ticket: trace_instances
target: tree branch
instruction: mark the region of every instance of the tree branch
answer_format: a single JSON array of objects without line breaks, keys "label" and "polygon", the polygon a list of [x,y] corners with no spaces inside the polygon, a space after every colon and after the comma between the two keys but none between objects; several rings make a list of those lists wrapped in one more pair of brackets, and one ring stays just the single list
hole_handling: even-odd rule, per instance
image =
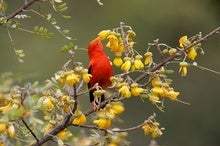
[{"label": "tree branch", "polygon": [[25,126],[30,132],[37,142],[38,144],[39,140],[35,134],[32,130],[27,124],[23,118],[22,121]]},{"label": "tree branch", "polygon": [[34,3],[38,1],[41,1],[39,0],[31,0],[29,1],[22,6],[12,13],[8,15],[6,19],[7,19],[7,21],[13,18],[20,13],[24,11],[23,10],[27,9],[29,7]]},{"label": "tree branch", "polygon": [[220,26],[218,27],[203,37],[202,37],[198,40],[194,42],[188,46],[183,49],[185,50],[181,50],[179,51],[175,54],[174,55],[167,58],[163,60],[163,61],[152,68],[151,68],[149,72],[147,72],[144,73],[135,79],[135,82],[137,82],[141,80],[146,77],[149,73],[150,72],[153,72],[157,70],[163,66],[170,61],[180,56],[186,51],[187,51],[192,47],[200,43],[205,41],[206,40],[210,37],[216,34],[219,34],[220,28]]}]

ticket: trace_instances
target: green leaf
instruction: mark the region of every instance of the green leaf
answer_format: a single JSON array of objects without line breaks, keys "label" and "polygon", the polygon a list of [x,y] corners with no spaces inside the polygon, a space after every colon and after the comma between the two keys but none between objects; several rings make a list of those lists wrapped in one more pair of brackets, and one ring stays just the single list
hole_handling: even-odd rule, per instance
[{"label": "green leaf", "polygon": [[66,3],[62,3],[62,4],[57,7],[57,8],[62,9],[66,7],[68,5]]},{"label": "green leaf", "polygon": [[61,9],[59,9],[59,12],[63,12],[67,10],[68,8],[69,7],[65,7]]},{"label": "green leaf", "polygon": [[71,31],[67,30],[63,30],[62,33],[66,35],[67,34]]},{"label": "green leaf", "polygon": [[73,50],[74,49],[74,45],[71,41],[68,45],[64,45],[60,50],[62,51],[60,52],[68,52],[69,50]]}]

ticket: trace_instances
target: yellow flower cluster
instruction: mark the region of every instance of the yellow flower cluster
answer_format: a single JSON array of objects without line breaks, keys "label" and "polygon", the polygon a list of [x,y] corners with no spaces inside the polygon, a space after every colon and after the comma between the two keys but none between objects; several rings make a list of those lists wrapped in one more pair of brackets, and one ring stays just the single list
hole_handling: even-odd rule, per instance
[{"label": "yellow flower cluster", "polygon": [[74,118],[72,122],[72,124],[77,125],[84,125],[85,124],[87,120],[86,117],[81,111],[77,110],[74,114]]},{"label": "yellow flower cluster", "polygon": [[63,141],[68,139],[68,138],[72,136],[72,133],[69,131],[65,129],[63,130],[57,134],[58,138]]},{"label": "yellow flower cluster", "polygon": [[75,70],[64,71],[60,71],[55,74],[55,79],[62,85],[67,85],[72,86],[80,81],[81,78],[85,83],[88,83],[90,81],[91,75],[92,74],[88,74],[88,69],[86,69],[82,67],[76,67]]},{"label": "yellow flower cluster", "polygon": [[10,94],[4,95],[0,93],[0,110],[3,114],[7,115],[7,113],[16,113],[12,115],[14,116],[13,117],[9,117],[14,120],[15,119],[22,117],[25,113],[26,112],[21,104],[22,97],[21,93],[22,94],[20,90],[16,87],[14,88],[12,88],[10,92],[8,93]]},{"label": "yellow flower cluster", "polygon": [[0,119],[0,135],[4,133],[5,133],[10,137],[12,138],[15,137],[15,128],[11,122],[6,123],[3,119]]},{"label": "yellow flower cluster", "polygon": [[107,104],[105,107],[98,112],[98,119],[94,120],[93,123],[97,125],[100,129],[107,129],[111,127],[112,120],[116,118],[115,117],[119,115],[123,112],[124,112],[124,107],[122,103],[120,102],[114,102]]},{"label": "yellow flower cluster", "polygon": [[164,129],[160,129],[159,127],[159,123],[155,121],[156,122],[147,122],[144,126],[143,124],[142,128],[144,131],[145,135],[147,135],[151,134],[152,138],[156,138],[161,136],[163,134],[162,131]]},{"label": "yellow flower cluster", "polygon": [[[124,46],[122,37],[120,33],[114,31],[108,30],[104,30],[100,32],[99,31],[98,35],[102,40],[107,39],[108,41],[107,45],[106,46],[111,49],[112,52],[117,52],[124,53],[126,51]],[[127,47],[132,48],[133,48],[134,42],[133,43],[133,38],[134,38],[136,34],[135,33],[133,30],[128,30],[126,34],[127,38],[127,42],[129,46]]]},{"label": "yellow flower cluster", "polygon": [[139,96],[143,91],[144,93],[144,89],[137,86],[139,85],[136,83],[131,84],[131,86],[128,85],[128,83],[122,83],[120,90],[119,88],[119,93],[126,98],[130,98],[132,94],[134,96]]},{"label": "yellow flower cluster", "polygon": [[[199,44],[190,48],[189,49],[187,52],[187,57],[191,59],[192,60],[194,60],[197,55],[197,50],[200,46],[202,44]],[[184,48],[192,44],[192,43],[188,38],[187,36],[182,36],[179,40],[179,46],[182,48]]]},{"label": "yellow flower cluster", "polygon": [[110,140],[109,144],[106,145],[109,146],[120,146],[120,145],[127,136],[129,134],[126,132],[115,132],[111,134],[106,135],[109,137],[109,142]]},{"label": "yellow flower cluster", "polygon": [[127,82],[123,81],[123,78],[119,77],[112,77],[111,80],[113,84],[113,85],[117,90],[118,88],[118,92],[123,96],[126,98],[130,98],[133,94],[133,96],[138,96],[145,91],[144,90],[144,89],[140,87],[139,87],[137,83],[132,83],[130,86]]},{"label": "yellow flower cluster", "polygon": [[121,69],[121,70],[126,72],[131,71],[138,70],[142,70],[144,67],[144,63],[142,62],[142,58],[144,58],[140,55],[136,55],[135,58],[128,57],[124,57],[123,60],[119,57],[121,56],[116,56],[113,62],[114,64],[115,65],[122,68]]},{"label": "yellow flower cluster", "polygon": [[57,101],[53,96],[49,95],[47,96],[42,96],[38,101],[39,106],[40,104],[40,108],[41,106],[43,110],[50,111],[54,111],[55,109],[55,104]]},{"label": "yellow flower cluster", "polygon": [[151,82],[153,87],[152,87],[150,94],[148,94],[150,102],[153,104],[157,103],[157,101],[158,103],[160,98],[158,97],[164,97],[162,98],[166,97],[172,100],[177,100],[177,96],[178,97],[180,93],[175,91],[174,90],[172,87],[170,87],[168,83],[164,82],[161,81],[159,77],[154,77]]},{"label": "yellow flower cluster", "polygon": [[72,99],[71,98],[69,95],[61,95],[63,96],[59,96],[58,100],[58,104],[57,105],[66,112],[69,112],[70,110],[70,105],[76,102]]},{"label": "yellow flower cluster", "polygon": [[[135,43],[134,43],[133,39],[136,35],[134,31],[130,29],[123,35],[127,35],[123,38],[125,38],[125,40],[122,39],[122,35],[120,33],[113,31],[109,30],[105,30],[101,31],[98,35],[102,40],[107,39],[108,41],[107,45],[106,46],[111,49],[112,53],[113,51],[115,55],[113,62],[114,65],[121,68],[121,70],[125,71],[125,72],[137,70],[141,70],[144,68],[144,64],[142,61],[143,58],[142,55],[135,55],[134,52],[133,47]],[[149,56],[147,57],[150,62],[151,59],[152,53],[150,57]],[[127,54],[124,56],[126,57],[122,57],[123,53]],[[128,54],[132,54],[130,58]],[[124,46],[125,44],[126,46],[126,47]],[[125,50],[126,49],[128,50]],[[145,64],[146,66],[146,63]]]}]

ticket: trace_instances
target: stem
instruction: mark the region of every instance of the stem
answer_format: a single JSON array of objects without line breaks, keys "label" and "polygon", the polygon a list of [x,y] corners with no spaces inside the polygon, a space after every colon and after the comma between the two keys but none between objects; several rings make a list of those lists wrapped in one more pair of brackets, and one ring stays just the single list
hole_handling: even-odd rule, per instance
[{"label": "stem", "polygon": [[[167,58],[160,63],[155,66],[149,70],[149,72],[153,72],[157,70],[172,60],[178,57],[179,56],[181,56],[184,52],[189,50],[192,47],[200,43],[205,41],[206,40],[210,37],[214,35],[214,34],[218,34],[218,33],[220,30],[220,26],[218,27],[203,37],[202,37],[198,40],[194,42],[188,46],[183,49],[185,50],[180,50],[175,54],[174,55]],[[146,72],[144,73],[135,79],[135,82],[137,82],[145,78],[148,74],[148,72]]]},{"label": "stem", "polygon": [[8,15],[6,19],[9,20],[13,18],[20,13],[24,11],[23,10],[27,9],[29,7],[34,3],[40,0],[30,0],[30,1],[26,3],[15,11],[9,15]]},{"label": "stem", "polygon": [[37,142],[38,145],[39,140],[35,134],[27,124],[23,118],[22,121],[25,126],[30,132]]}]

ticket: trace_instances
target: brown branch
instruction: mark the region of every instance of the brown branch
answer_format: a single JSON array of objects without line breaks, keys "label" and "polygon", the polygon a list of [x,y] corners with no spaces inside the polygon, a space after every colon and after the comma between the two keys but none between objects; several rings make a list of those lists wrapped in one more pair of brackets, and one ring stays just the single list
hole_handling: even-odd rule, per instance
[{"label": "brown branch", "polygon": [[162,62],[164,59],[164,58],[163,54],[159,45],[159,39],[157,39],[153,41],[155,46],[156,46],[157,49],[160,55]]},{"label": "brown branch", "polygon": [[156,115],[157,114],[153,113],[154,114],[147,118],[149,119],[146,120],[142,123],[136,126],[128,128],[122,129],[111,129],[112,132],[123,132],[132,131],[140,128],[146,124],[147,123],[152,123],[153,120],[154,122]]},{"label": "brown branch", "polygon": [[[38,146],[43,144],[47,142],[48,141],[53,139],[53,136],[57,135],[60,132],[66,128],[70,125],[71,125],[72,117],[72,113],[76,113],[75,112],[77,109],[77,96],[78,98],[77,91],[75,83],[71,89],[72,90],[74,91],[69,91],[70,96],[75,100],[73,101],[75,101],[73,106],[71,110],[71,112],[70,112],[66,115],[65,116],[61,123],[56,126],[47,134],[39,140],[33,144],[31,145],[34,146]],[[74,56],[74,54],[71,54],[72,62],[73,66],[75,65]],[[72,93],[74,94],[71,94]]]},{"label": "brown branch", "polygon": [[154,113],[153,115],[149,116],[147,120],[146,120],[142,123],[136,126],[135,126],[128,128],[122,129],[118,128],[106,129],[101,129],[96,126],[92,125],[74,125],[72,126],[80,127],[84,128],[91,129],[99,130],[107,132],[123,132],[132,131],[140,128],[146,124],[147,123],[153,123],[151,122],[155,121],[156,114]]},{"label": "brown branch", "polygon": [[41,1],[39,0],[31,0],[29,1],[22,6],[12,13],[8,15],[6,19],[9,20],[13,18],[20,13],[21,13],[26,9],[32,5],[34,3],[38,1]]},{"label": "brown branch", "polygon": [[179,51],[175,54],[165,59],[160,63],[155,66],[149,70],[149,72],[146,72],[141,75],[135,79],[135,82],[137,82],[141,80],[146,77],[149,73],[150,72],[153,72],[157,70],[168,63],[169,62],[174,59],[180,56],[186,51],[187,51],[192,47],[200,43],[205,41],[206,40],[210,37],[214,35],[214,34],[218,34],[218,33],[220,30],[220,26],[218,27],[203,37],[202,37],[198,40],[194,42],[188,46],[183,49],[185,50],[181,50]]}]

